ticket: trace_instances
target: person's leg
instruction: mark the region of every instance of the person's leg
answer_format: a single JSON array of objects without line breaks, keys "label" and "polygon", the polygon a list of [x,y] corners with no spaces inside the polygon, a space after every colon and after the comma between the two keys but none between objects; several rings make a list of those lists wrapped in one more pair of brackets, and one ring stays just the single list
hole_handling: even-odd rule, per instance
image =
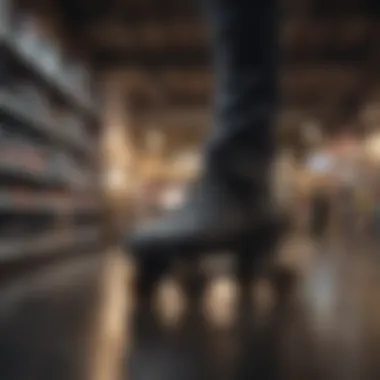
[{"label": "person's leg", "polygon": [[[247,168],[247,172],[251,173],[253,162],[252,157],[267,161],[271,159],[274,152],[274,119],[276,115],[277,101],[277,68],[278,64],[277,25],[278,25],[276,0],[261,1],[239,0],[203,0],[206,17],[211,26],[215,79],[215,126],[208,147],[209,154],[212,158],[219,150],[240,157],[246,154],[248,159],[245,167],[238,159],[236,170]],[[231,155],[222,155],[230,163]],[[217,155],[218,160],[223,159]]]},{"label": "person's leg", "polygon": [[274,119],[276,115],[277,95],[276,85],[277,45],[277,12],[275,0],[205,0],[205,10],[212,29],[212,44],[214,56],[215,80],[215,125],[205,150],[204,172],[184,208],[140,227],[126,238],[126,245],[143,262],[154,257],[168,257],[177,255],[201,253],[205,250],[236,249],[258,229],[271,219],[273,204],[269,188],[270,166],[274,152]]}]

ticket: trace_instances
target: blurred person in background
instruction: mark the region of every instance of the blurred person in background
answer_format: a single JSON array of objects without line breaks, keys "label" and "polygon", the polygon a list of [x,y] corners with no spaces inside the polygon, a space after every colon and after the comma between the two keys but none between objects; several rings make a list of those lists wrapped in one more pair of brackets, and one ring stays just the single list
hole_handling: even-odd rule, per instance
[{"label": "blurred person in background", "polygon": [[203,172],[191,191],[186,202],[178,210],[172,211],[155,220],[144,223],[131,232],[127,231],[125,247],[132,251],[141,265],[142,272],[151,280],[163,270],[166,262],[176,255],[194,255],[209,250],[232,250],[236,252],[259,237],[275,242],[280,218],[271,187],[272,165],[275,152],[275,120],[277,109],[277,63],[279,59],[277,39],[278,14],[276,0],[257,1],[247,0],[203,0],[204,11],[211,28],[215,83],[214,106],[214,127],[204,149]]}]

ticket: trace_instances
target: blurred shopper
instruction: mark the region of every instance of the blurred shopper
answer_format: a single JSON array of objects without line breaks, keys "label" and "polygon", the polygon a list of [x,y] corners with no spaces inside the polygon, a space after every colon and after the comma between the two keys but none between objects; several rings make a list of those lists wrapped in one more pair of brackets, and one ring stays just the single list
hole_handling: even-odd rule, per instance
[{"label": "blurred shopper", "polygon": [[275,152],[275,120],[277,109],[277,62],[279,58],[277,46],[277,8],[275,0],[258,1],[246,0],[204,0],[204,9],[211,27],[215,77],[215,124],[204,151],[204,171],[185,204],[179,209],[140,226],[126,238],[126,246],[132,250],[143,266],[154,272],[164,261],[178,254],[192,255],[207,250],[217,250],[230,249],[238,252],[242,246],[251,244],[252,236],[257,238],[259,229],[264,227],[266,239],[276,240],[273,234],[268,234],[268,226],[277,226],[278,210],[271,192],[272,163]]}]

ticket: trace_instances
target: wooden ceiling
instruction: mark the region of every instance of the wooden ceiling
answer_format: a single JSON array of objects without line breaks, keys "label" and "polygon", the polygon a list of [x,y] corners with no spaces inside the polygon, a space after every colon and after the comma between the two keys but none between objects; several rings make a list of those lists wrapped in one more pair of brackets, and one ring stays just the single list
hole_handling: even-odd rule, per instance
[{"label": "wooden ceiling", "polygon": [[[175,131],[178,139],[197,141],[210,123],[210,98],[213,86],[207,25],[202,22],[196,0],[61,0],[66,17],[71,23],[71,30],[76,37],[80,36],[82,44],[90,48],[93,60],[99,70],[110,69],[118,71],[126,89],[126,95],[136,118],[138,127],[154,124]],[[378,39],[380,28],[380,0],[283,0],[281,5],[283,17],[280,29],[282,56],[279,63],[282,95],[282,111],[279,117],[279,126],[285,130],[297,128],[306,120],[311,118],[319,120],[326,128],[331,130],[355,119],[363,106],[377,94],[380,87],[380,43]]]}]

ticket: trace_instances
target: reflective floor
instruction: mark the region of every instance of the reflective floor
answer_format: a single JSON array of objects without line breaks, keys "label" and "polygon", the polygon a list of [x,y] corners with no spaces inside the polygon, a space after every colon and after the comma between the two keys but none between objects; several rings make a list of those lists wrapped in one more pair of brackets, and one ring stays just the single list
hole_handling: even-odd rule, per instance
[{"label": "reflective floor", "polygon": [[252,298],[239,308],[237,302],[239,291],[228,273],[211,281],[201,306],[189,310],[174,281],[162,285],[154,310],[140,310],[136,317],[131,355],[125,360],[127,377],[132,380],[179,379],[224,379],[355,380],[380,379],[380,250],[366,239],[330,239],[316,245],[302,236],[293,236],[283,247],[280,260],[297,275],[297,282],[286,297],[277,295],[270,281],[261,278],[252,288]]},{"label": "reflective floor", "polygon": [[9,380],[88,380],[90,363],[89,357],[95,326],[95,318],[99,296],[99,287],[102,262],[98,254],[85,257],[66,259],[59,262],[20,269],[12,268],[13,276],[7,269],[8,277],[6,281],[2,281],[0,289],[0,379]]},{"label": "reflective floor", "polygon": [[[137,309],[133,325],[127,317],[133,302],[131,295],[125,292],[125,283],[117,273],[122,267],[130,268],[123,260],[115,261],[104,275],[104,262],[98,255],[70,259],[12,276],[0,285],[0,379],[13,380],[112,380],[118,378],[116,368],[123,346],[126,350],[123,362],[124,378],[130,380],[268,379],[309,380],[380,380],[380,246],[364,238],[329,238],[318,244],[314,244],[302,234],[289,237],[280,252],[277,260],[294,273],[297,280],[289,292],[279,296],[270,280],[264,277],[257,280],[243,304],[238,303],[239,290],[229,271],[228,256],[224,262],[213,262],[205,267],[215,269],[209,274],[212,278],[198,307],[189,306],[176,281],[170,278],[163,282],[158,290],[155,304],[150,309],[134,305]],[[99,294],[99,284],[105,282],[105,277],[115,280],[104,295]],[[105,326],[102,334],[97,334],[100,327]]]}]

